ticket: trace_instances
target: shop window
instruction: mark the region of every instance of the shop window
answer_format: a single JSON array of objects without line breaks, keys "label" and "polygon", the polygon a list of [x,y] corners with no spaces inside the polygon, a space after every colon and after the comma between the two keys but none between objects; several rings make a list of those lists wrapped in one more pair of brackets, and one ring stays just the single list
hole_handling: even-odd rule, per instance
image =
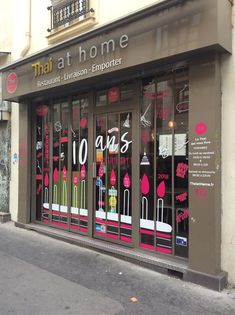
[{"label": "shop window", "polygon": [[188,82],[186,74],[182,73],[176,73],[168,77],[157,78],[150,78],[142,80],[142,96],[140,122],[141,141],[140,164],[140,192],[141,196],[140,205],[140,247],[144,249],[167,254],[173,254],[180,256],[187,257],[188,253],[188,218],[189,214],[188,199],[188,111],[189,107],[188,96]]},{"label": "shop window", "polygon": [[71,229],[78,232],[87,233],[88,212],[87,208],[88,198],[87,178],[88,170],[88,97],[75,97],[72,102],[66,100],[62,100],[50,105],[38,105],[35,107],[36,111],[36,220],[40,221],[46,224],[66,229]]},{"label": "shop window", "polygon": [[52,211],[51,224],[62,227],[67,228],[68,222],[68,187],[69,183],[68,168],[68,128],[69,118],[68,103],[63,101],[57,103],[53,105],[53,182],[52,186],[53,190],[52,197]]},{"label": "shop window", "polygon": [[72,172],[71,207],[71,228],[86,233],[88,230],[88,185],[87,177],[88,171],[88,99],[85,97],[81,97],[79,98],[75,98],[72,103],[72,124],[71,128],[72,134],[72,162],[71,160],[72,168]]}]

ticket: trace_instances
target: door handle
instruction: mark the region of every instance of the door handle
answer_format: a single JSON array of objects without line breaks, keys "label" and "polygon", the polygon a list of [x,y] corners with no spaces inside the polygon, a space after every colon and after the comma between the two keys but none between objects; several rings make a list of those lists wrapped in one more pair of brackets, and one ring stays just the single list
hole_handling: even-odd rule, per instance
[{"label": "door handle", "polygon": [[92,169],[92,174],[94,180],[97,176],[96,175],[96,164],[97,163],[93,162]]}]

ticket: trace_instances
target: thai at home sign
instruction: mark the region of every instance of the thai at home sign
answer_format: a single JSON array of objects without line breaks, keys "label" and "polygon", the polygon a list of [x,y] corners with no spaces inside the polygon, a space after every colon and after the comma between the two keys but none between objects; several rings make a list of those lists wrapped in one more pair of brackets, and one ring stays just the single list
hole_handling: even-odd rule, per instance
[{"label": "thai at home sign", "polygon": [[[3,72],[3,99],[18,101],[18,97],[22,97],[32,93],[64,85],[103,74],[125,69],[152,62],[184,53],[189,53],[199,49],[210,49],[217,46],[230,50],[229,36],[225,39],[218,35],[218,21],[223,21],[223,10],[219,10],[218,1],[210,1],[199,0],[195,1],[184,1],[183,5],[175,5],[173,10],[162,9],[156,5],[151,13],[142,16],[135,19],[130,23],[125,19],[117,28],[113,25],[89,32],[62,44],[48,48],[34,56],[29,56],[12,64],[11,69],[8,65]],[[222,22],[221,28],[225,34],[230,33],[230,24]],[[200,21],[195,25],[195,16],[200,16]],[[220,19],[213,17],[221,15]],[[18,79],[11,74],[15,73]],[[193,12],[189,16],[188,12]]]},{"label": "thai at home sign", "polygon": [[[66,81],[80,77],[84,77],[89,73],[102,72],[109,68],[113,68],[119,66],[122,62],[122,58],[114,58],[104,62],[100,63],[95,63],[89,64],[89,67],[84,66],[84,62],[93,60],[98,57],[106,56],[115,52],[117,48],[123,49],[128,46],[128,37],[125,33],[118,38],[118,40],[110,39],[102,42],[98,45],[93,45],[85,49],[81,44],[77,49],[77,55],[73,57],[70,51],[65,52],[65,54],[56,58],[52,57],[48,58],[46,62],[37,61],[31,64],[34,73],[34,77],[38,79],[37,82],[37,87],[41,87],[51,85],[58,83],[62,81]],[[49,79],[44,79],[45,75],[55,72],[55,69],[59,70],[68,69],[68,71],[66,71],[61,75],[57,75]],[[69,72],[69,68],[74,70],[70,71]]]}]

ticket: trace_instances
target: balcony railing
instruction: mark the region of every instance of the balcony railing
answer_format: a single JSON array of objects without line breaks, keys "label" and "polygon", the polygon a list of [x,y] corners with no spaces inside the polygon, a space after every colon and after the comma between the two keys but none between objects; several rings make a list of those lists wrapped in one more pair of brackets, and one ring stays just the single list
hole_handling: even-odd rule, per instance
[{"label": "balcony railing", "polygon": [[75,0],[67,2],[66,3],[66,4],[59,6],[51,6],[47,8],[47,9],[51,11],[51,25],[49,29],[46,31],[50,32],[55,29],[61,26],[65,26],[70,22],[76,20],[81,20],[87,17],[87,16],[89,12],[93,13],[95,11],[91,8],[89,8],[89,0]]}]

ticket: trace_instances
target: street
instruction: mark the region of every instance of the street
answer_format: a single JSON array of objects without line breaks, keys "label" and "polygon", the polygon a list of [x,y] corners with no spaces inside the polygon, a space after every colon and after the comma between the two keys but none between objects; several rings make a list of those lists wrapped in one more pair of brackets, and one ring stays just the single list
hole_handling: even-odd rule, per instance
[{"label": "street", "polygon": [[22,229],[15,227],[13,223],[0,224],[0,315],[10,314],[25,315],[38,315],[87,314],[92,315],[137,314],[178,315],[187,314],[192,315],[197,314],[210,315],[230,315],[235,314],[235,288],[229,288],[220,293],[155,272],[118,259],[41,235],[35,232]]}]

